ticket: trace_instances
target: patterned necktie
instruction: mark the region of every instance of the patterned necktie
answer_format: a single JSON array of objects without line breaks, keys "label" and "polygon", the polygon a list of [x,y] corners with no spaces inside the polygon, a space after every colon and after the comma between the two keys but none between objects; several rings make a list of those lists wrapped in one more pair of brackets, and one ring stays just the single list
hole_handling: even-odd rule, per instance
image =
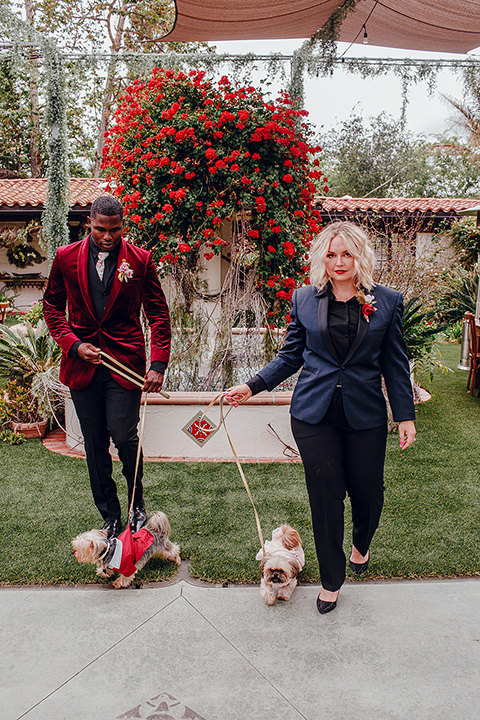
[{"label": "patterned necktie", "polygon": [[96,264],[96,270],[101,281],[103,278],[105,266],[105,259],[108,257],[109,253],[107,252],[99,252],[98,254],[98,258]]}]

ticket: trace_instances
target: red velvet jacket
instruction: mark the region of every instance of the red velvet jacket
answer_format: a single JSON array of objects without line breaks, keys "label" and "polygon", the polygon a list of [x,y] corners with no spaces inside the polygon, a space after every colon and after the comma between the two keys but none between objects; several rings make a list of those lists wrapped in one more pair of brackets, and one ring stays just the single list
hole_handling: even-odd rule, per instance
[{"label": "red velvet jacket", "polygon": [[[171,334],[168,307],[149,252],[121,240],[118,263],[127,262],[133,271],[133,276],[127,281],[121,281],[116,272],[111,292],[102,317],[97,318],[89,291],[88,275],[89,236],[84,240],[59,248],[53,262],[48,283],[44,294],[43,311],[50,333],[63,350],[59,379],[70,388],[78,390],[84,388],[92,379],[96,366],[81,359],[68,357],[69,350],[76,341],[89,342],[113,356],[126,366],[143,376],[146,368],[145,343],[140,320],[140,310],[143,305],[151,329],[151,360],[168,363]],[[124,388],[132,389],[137,387],[112,371],[113,378]]]}]

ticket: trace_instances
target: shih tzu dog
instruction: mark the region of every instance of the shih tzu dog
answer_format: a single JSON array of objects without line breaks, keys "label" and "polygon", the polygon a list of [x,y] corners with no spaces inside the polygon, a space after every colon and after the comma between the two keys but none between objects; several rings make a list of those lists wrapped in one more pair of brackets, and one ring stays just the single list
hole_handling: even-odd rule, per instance
[{"label": "shih tzu dog", "polygon": [[97,565],[97,575],[104,577],[111,577],[116,570],[120,573],[117,579],[113,582],[113,586],[117,589],[128,586],[132,581],[136,573],[154,556],[173,561],[179,564],[181,562],[178,545],[172,543],[169,538],[171,530],[169,520],[165,513],[159,511],[152,514],[144,528],[132,534],[128,525],[125,531],[116,538],[107,539],[107,531],[93,529],[77,536],[72,542],[73,552],[74,557],[81,563],[92,563]]},{"label": "shih tzu dog", "polygon": [[297,578],[305,563],[305,559],[300,537],[297,531],[288,525],[284,524],[272,531],[272,541],[265,541],[265,555],[262,549],[257,553],[256,559],[260,561],[261,583],[260,588],[261,596],[267,605],[273,605],[276,598],[280,600],[289,600],[297,584]]}]

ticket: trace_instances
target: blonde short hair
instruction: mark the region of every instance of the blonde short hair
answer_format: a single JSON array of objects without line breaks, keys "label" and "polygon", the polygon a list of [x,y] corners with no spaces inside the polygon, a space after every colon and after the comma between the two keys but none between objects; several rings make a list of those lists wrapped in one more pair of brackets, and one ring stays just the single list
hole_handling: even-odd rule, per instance
[{"label": "blonde short hair", "polygon": [[347,249],[353,257],[355,270],[354,282],[357,289],[371,290],[374,285],[373,276],[376,260],[368,235],[360,226],[348,221],[337,221],[326,226],[316,237],[310,249],[310,277],[311,283],[321,290],[330,279],[325,268],[325,261],[332,239],[338,235],[342,238]]}]

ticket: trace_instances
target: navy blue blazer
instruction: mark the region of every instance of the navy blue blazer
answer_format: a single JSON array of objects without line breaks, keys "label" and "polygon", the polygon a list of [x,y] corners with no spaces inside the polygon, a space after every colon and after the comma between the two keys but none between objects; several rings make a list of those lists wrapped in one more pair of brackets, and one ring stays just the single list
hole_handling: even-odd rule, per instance
[{"label": "navy blue blazer", "polygon": [[302,367],[292,398],[290,412],[297,419],[312,424],[320,422],[326,413],[337,385],[341,384],[345,415],[351,427],[357,430],[377,427],[387,423],[386,403],[382,392],[381,374],[385,380],[389,399],[395,421],[414,420],[415,413],[410,371],[402,329],[403,299],[399,292],[377,284],[370,293],[374,296],[376,310],[367,321],[360,311],[357,335],[344,361],[339,361],[328,331],[328,297],[325,290],[319,292],[315,286],[305,286],[294,291],[292,298],[291,322],[288,327],[285,343],[275,358],[258,373],[270,391]]}]

